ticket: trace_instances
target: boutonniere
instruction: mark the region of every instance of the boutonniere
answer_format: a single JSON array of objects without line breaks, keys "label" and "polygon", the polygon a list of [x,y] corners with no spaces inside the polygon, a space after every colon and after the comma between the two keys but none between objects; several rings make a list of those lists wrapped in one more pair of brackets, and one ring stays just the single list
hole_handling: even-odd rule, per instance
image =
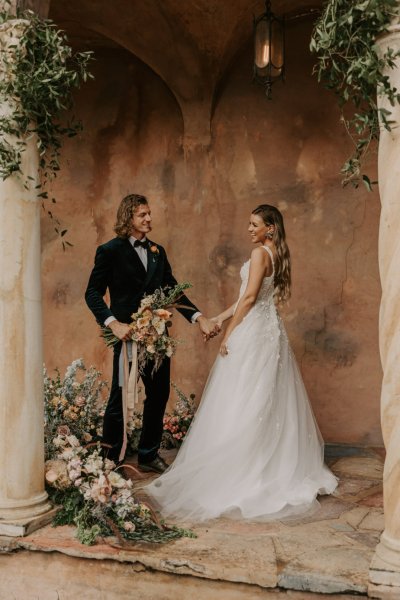
[{"label": "boutonniere", "polygon": [[154,245],[151,245],[149,249],[150,249],[150,250],[153,254],[158,255],[159,253],[159,247],[158,249],[157,245],[153,244]]}]

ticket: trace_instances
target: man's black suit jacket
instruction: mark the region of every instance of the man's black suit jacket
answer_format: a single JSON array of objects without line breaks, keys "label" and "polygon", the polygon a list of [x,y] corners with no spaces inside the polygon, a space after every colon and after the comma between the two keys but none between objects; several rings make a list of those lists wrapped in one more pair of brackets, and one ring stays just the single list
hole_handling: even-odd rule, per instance
[{"label": "man's black suit jacket", "polygon": [[[175,286],[176,282],[163,247],[148,240],[147,252],[148,262],[147,272],[129,239],[117,237],[97,248],[94,267],[90,276],[85,296],[86,302],[99,324],[103,325],[108,317],[113,316],[122,323],[130,323],[132,313],[136,312],[144,295],[153,293],[158,287]],[[190,307],[178,309],[185,318],[190,321],[194,313],[198,311],[197,307],[184,295],[179,302],[184,305]],[[108,287],[110,298],[110,306],[109,308],[103,298]],[[157,251],[153,252],[150,247],[156,247]]]}]

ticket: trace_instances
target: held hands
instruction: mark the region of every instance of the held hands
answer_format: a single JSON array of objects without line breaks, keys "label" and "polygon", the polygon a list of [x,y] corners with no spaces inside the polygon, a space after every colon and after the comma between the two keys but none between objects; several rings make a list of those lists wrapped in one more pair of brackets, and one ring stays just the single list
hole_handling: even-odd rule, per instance
[{"label": "held hands", "polygon": [[201,315],[197,318],[196,322],[198,323],[203,336],[204,341],[207,341],[219,334],[221,328],[219,324],[213,320],[205,317]]},{"label": "held hands", "polygon": [[[196,321],[199,325],[204,341],[207,341],[212,338],[219,334],[221,329],[221,325],[217,319],[209,319],[201,315]],[[131,339],[132,333],[130,326],[124,323],[114,320],[109,325],[109,327],[112,331],[115,336],[122,341],[128,341]]]},{"label": "held hands", "polygon": [[122,323],[116,320],[113,320],[109,325],[109,327],[112,331],[114,335],[122,341],[127,341],[131,339],[132,333],[130,326],[124,323]]},{"label": "held hands", "polygon": [[217,326],[219,331],[221,331],[222,327],[223,320],[220,315],[217,315],[219,316],[213,317],[209,320]]}]

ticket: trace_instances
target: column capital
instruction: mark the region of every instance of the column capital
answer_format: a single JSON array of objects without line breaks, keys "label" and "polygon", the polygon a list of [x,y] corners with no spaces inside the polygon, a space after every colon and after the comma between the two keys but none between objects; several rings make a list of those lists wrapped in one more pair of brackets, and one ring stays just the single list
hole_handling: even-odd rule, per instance
[{"label": "column capital", "polygon": [[0,53],[3,57],[0,66],[0,74],[6,75],[6,70],[1,70],[1,65],[6,60],[11,58],[15,52],[15,46],[18,45],[20,39],[28,25],[29,21],[25,19],[10,19],[0,25]]},{"label": "column capital", "polygon": [[24,28],[29,24],[29,20],[17,18],[13,18],[6,21],[0,24],[0,36],[5,38],[6,42],[11,36],[13,39],[14,35],[16,39],[20,36]]},{"label": "column capital", "polygon": [[15,14],[17,10],[30,10],[34,12],[43,18],[47,18],[49,11],[50,4],[50,0],[10,0],[9,10]]}]

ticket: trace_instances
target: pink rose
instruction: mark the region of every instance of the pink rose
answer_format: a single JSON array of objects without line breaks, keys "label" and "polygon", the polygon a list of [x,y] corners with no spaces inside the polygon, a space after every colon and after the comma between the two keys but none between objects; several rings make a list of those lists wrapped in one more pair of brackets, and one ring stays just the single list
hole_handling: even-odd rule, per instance
[{"label": "pink rose", "polygon": [[62,436],[66,436],[70,435],[70,428],[66,425],[60,425],[57,429],[57,434]]}]

